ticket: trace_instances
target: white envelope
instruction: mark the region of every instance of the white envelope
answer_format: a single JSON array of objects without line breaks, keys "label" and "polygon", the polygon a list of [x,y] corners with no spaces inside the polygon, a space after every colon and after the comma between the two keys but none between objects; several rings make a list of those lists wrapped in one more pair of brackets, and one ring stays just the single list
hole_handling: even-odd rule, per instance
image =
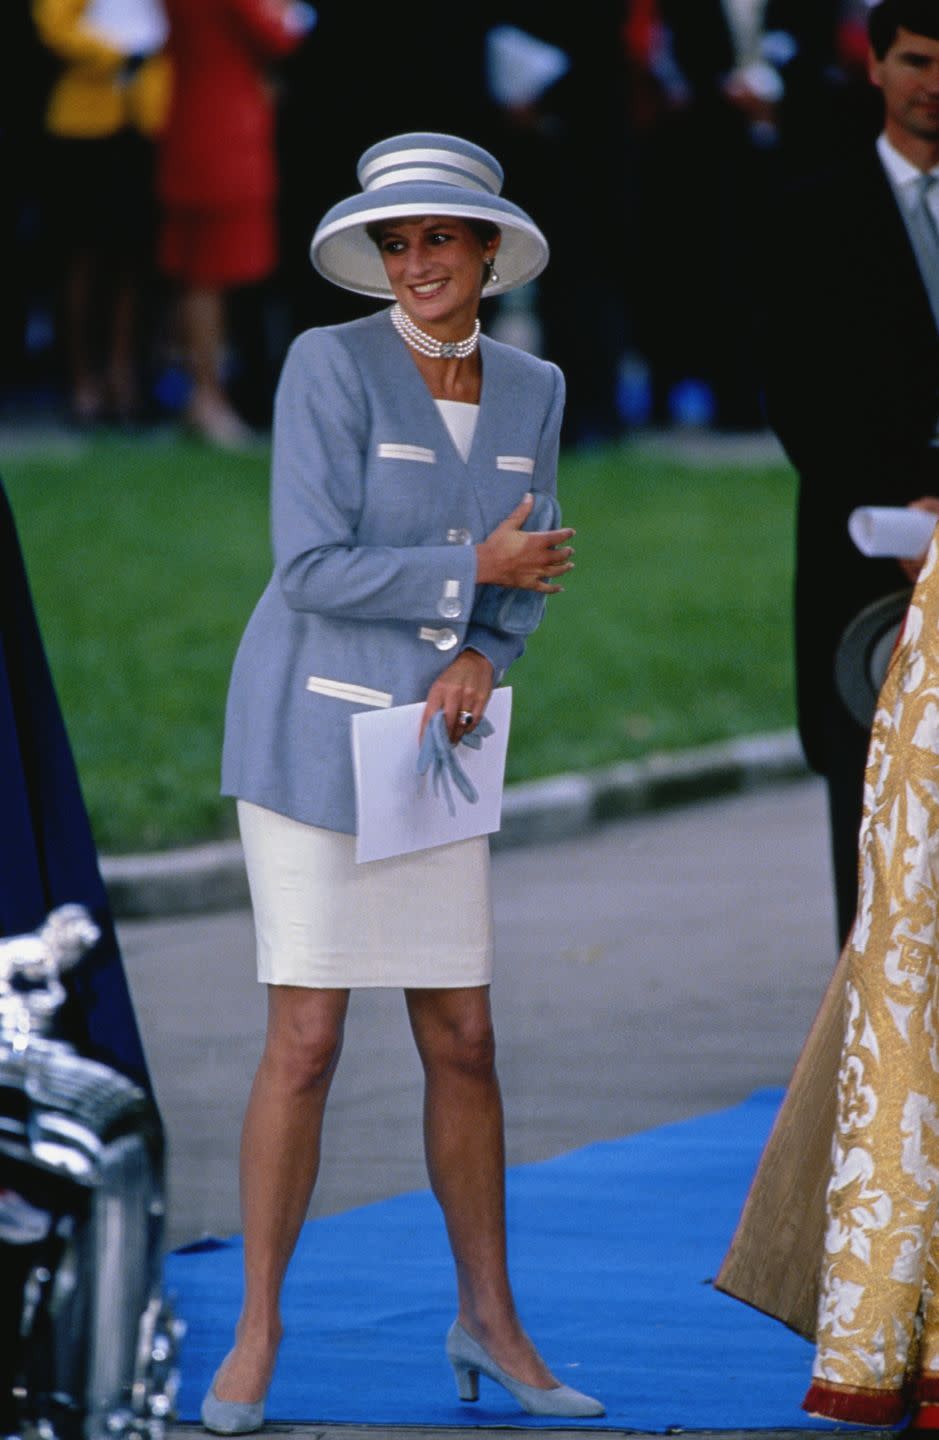
[{"label": "white envelope", "polygon": [[478,792],[478,802],[470,803],[452,786],[457,815],[451,817],[443,794],[435,794],[430,774],[419,776],[416,769],[419,727],[424,708],[423,703],[359,712],[352,717],[352,740],[357,816],[356,863],[386,858],[497,831],[500,827],[505,768],[511,715],[512,687],[495,689],[485,713],[495,729],[477,751],[459,744],[457,758]]}]

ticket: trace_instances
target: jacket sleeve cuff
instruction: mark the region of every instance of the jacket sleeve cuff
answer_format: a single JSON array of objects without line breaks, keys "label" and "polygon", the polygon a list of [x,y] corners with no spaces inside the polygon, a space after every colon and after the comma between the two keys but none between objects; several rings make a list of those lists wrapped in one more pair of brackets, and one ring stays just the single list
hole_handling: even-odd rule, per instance
[{"label": "jacket sleeve cuff", "polygon": [[467,629],[462,648],[475,650],[489,660],[493,667],[493,685],[500,684],[507,670],[523,653],[525,646],[523,637],[495,631],[485,626],[473,623]]}]

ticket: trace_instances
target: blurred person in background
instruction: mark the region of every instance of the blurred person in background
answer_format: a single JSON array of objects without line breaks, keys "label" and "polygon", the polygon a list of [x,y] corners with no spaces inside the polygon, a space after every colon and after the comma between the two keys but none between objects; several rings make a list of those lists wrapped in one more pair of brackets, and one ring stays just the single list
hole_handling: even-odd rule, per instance
[{"label": "blurred person in background", "polygon": [[58,75],[58,61],[39,39],[29,0],[0,7],[0,171],[5,179],[0,191],[0,413],[24,414],[24,406],[50,381],[56,381],[53,342],[55,332],[50,295],[57,268],[49,256],[50,236],[42,221],[43,177],[46,155],[45,115],[50,89]]},{"label": "blurred person in background", "polygon": [[[626,280],[635,274],[629,190],[630,165],[626,61],[621,32],[624,7],[620,0],[595,0],[591,6],[553,11],[531,0],[516,0],[494,7],[500,20],[487,34],[487,81],[494,112],[496,147],[518,179],[519,202],[543,216],[551,237],[553,265],[538,282],[532,306],[537,318],[539,351],[565,371],[568,386],[562,445],[587,446],[618,440],[625,429],[617,397],[618,369],[629,339],[630,296]],[[602,243],[585,245],[584,216]]]},{"label": "blurred person in background", "polygon": [[853,545],[846,526],[851,510],[860,505],[902,505],[917,501],[933,508],[939,491],[939,173],[939,7],[934,0],[883,0],[869,11],[869,75],[882,101],[883,133],[783,197],[767,231],[764,260],[766,398],[769,418],[799,475],[795,608],[798,721],[803,746],[810,765],[827,778],[840,939],[845,942],[857,905],[857,847],[869,730],[849,712],[836,686],[836,656],[847,628],[874,603],[888,604],[911,580],[892,559],[866,559]]},{"label": "blurred person in background", "polygon": [[272,273],[277,262],[276,205],[278,182],[274,143],[275,108],[268,72],[272,63],[295,49],[316,21],[310,6],[277,0],[165,0],[170,24],[169,51],[173,64],[172,96],[158,156],[158,190],[162,211],[158,250],[159,268],[178,285],[181,338],[191,385],[185,416],[191,430],[212,444],[235,449],[250,439],[250,431],[233,406],[222,379],[226,339],[226,292],[262,281]]},{"label": "blurred person in background", "polygon": [[[650,359],[656,379],[658,417],[663,420],[681,418],[672,412],[686,381],[694,379],[709,396],[700,416],[733,431],[764,427],[752,314],[756,285],[764,270],[757,239],[762,209],[785,175],[818,163],[836,79],[838,0],[635,0],[631,10],[645,13],[647,64],[658,93],[657,111],[644,136],[640,194],[641,270],[647,282],[637,294],[639,347]],[[632,33],[638,29],[635,13],[629,18]]]},{"label": "blurred person in background", "polygon": [[63,261],[63,319],[71,418],[81,425],[107,420],[135,420],[140,406],[140,306],[151,264],[154,223],[153,191],[153,138],[165,117],[169,68],[162,52],[167,26],[160,0],[33,0],[33,19],[42,42],[61,64],[51,87],[45,115],[49,157],[47,223]]},{"label": "blurred person in background", "polygon": [[[318,218],[347,183],[347,155],[359,153],[388,133],[405,133],[425,129],[429,114],[437,131],[468,136],[484,146],[493,141],[492,112],[486,92],[484,51],[489,7],[485,0],[459,19],[459,45],[447,44],[447,80],[429,100],[423,85],[401,83],[403,75],[423,76],[434,73],[440,62],[441,41],[438,27],[425,23],[404,23],[394,7],[369,6],[366,20],[362,7],[345,0],[317,0],[317,25],[311,42],[296,49],[279,68],[284,87],[278,111],[278,148],[281,184],[280,207],[282,254],[279,283],[287,302],[287,340],[306,327],[353,319],[371,312],[368,302],[327,282],[309,265],[309,246]],[[342,146],[319,143],[323,136],[342,136]]]}]

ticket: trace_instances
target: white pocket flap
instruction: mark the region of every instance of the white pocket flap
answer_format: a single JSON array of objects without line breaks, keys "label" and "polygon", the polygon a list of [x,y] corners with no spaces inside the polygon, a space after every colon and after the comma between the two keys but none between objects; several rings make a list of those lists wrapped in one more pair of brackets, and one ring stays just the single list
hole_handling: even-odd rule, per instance
[{"label": "white pocket flap", "polygon": [[306,690],[333,698],[371,706],[377,708],[391,708],[393,698],[391,693],[381,691],[360,685],[311,675],[307,678]]},{"label": "white pocket flap", "polygon": [[497,455],[496,460],[497,469],[530,475],[534,473],[535,463],[532,457],[513,455]]},{"label": "white pocket flap", "polygon": [[413,444],[386,442],[382,442],[377,445],[377,454],[379,458],[392,459],[431,464],[436,463],[436,453],[433,449]]}]

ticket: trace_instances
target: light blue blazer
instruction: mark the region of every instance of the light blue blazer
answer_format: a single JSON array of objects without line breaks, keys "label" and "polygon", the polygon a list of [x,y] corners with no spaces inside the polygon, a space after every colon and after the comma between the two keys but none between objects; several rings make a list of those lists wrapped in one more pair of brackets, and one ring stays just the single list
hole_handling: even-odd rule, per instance
[{"label": "light blue blazer", "polygon": [[492,660],[497,682],[524,648],[521,638],[474,623],[476,545],[509,515],[529,489],[555,492],[564,385],[557,367],[485,337],[480,340],[483,374],[480,410],[470,458],[464,463],[424,382],[385,310],[363,320],[307,331],[294,341],[285,363],[275,403],[272,485],[273,574],[247,626],[235,660],[227,704],[221,791],[317,826],[354,834],[355,816],[350,717],[356,710],[419,702],[460,649],[472,646]]}]

